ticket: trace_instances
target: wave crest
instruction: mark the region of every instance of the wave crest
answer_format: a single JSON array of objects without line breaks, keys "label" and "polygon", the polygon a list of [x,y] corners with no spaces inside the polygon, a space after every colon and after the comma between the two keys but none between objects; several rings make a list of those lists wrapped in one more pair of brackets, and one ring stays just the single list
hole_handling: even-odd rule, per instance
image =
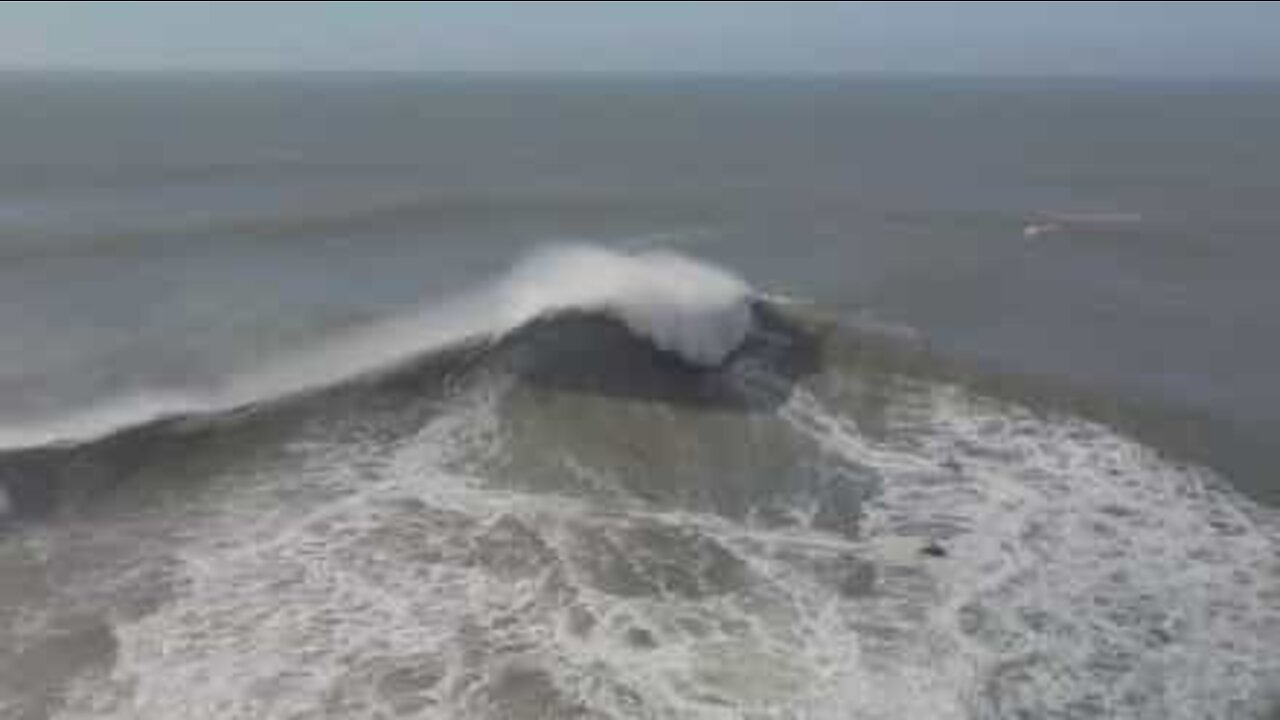
[{"label": "wave crest", "polygon": [[201,392],[163,390],[109,400],[73,415],[18,427],[0,428],[0,450],[89,441],[132,427],[170,417],[220,412],[333,386],[358,377],[400,365],[427,354],[468,342],[499,338],[535,320],[567,311],[601,312],[621,322],[636,335],[696,366],[716,367],[743,342],[752,327],[751,287],[727,270],[668,251],[627,254],[587,245],[561,245],[536,250],[503,276],[457,298],[415,309],[366,329],[312,347]]},{"label": "wave crest", "polygon": [[630,256],[588,246],[564,246],[538,252],[519,266],[500,284],[501,304],[508,314],[508,330],[548,313],[577,309],[599,310],[619,319],[633,332],[663,350],[676,354],[692,364],[716,366],[741,344],[751,328],[750,287],[726,270],[667,251],[654,251]]}]

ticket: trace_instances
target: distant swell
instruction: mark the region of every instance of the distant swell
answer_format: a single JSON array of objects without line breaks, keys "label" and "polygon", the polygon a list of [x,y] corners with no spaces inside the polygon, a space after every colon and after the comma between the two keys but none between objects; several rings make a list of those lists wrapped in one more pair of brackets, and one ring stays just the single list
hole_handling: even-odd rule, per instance
[{"label": "distant swell", "polygon": [[539,250],[521,261],[507,274],[475,290],[441,304],[424,307],[276,362],[215,388],[197,392],[165,391],[112,399],[73,415],[19,427],[0,428],[0,449],[7,450],[91,441],[118,431],[170,417],[221,412],[316,390],[406,363],[418,357],[469,342],[495,340],[535,320],[569,311],[599,312],[618,321],[657,348],[698,366],[717,366],[744,341],[752,325],[751,290],[747,284],[727,270],[667,251],[624,254],[592,246],[564,245]]}]

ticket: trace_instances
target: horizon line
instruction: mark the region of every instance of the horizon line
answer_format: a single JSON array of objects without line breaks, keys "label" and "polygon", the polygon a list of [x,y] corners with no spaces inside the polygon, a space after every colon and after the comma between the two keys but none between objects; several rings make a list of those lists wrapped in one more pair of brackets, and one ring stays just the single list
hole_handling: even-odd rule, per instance
[{"label": "horizon line", "polygon": [[242,75],[417,76],[464,76],[482,78],[517,77],[590,77],[742,79],[859,79],[884,78],[954,80],[1026,80],[1174,82],[1280,82],[1280,73],[1175,73],[1023,72],[868,69],[864,70],[784,70],[612,69],[515,69],[340,68],[168,67],[93,67],[69,65],[0,65],[0,75],[34,74],[89,75],[175,75],[228,76]]}]

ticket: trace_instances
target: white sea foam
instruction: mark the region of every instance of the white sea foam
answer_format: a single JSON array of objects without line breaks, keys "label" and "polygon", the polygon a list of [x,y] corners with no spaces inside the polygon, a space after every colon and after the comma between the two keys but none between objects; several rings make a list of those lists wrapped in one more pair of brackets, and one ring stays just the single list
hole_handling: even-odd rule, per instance
[{"label": "white sea foam", "polygon": [[629,255],[587,245],[560,245],[533,252],[504,276],[451,300],[423,307],[319,345],[235,377],[220,386],[199,391],[147,393],[109,400],[70,416],[14,427],[0,427],[0,450],[93,439],[123,428],[170,416],[221,411],[336,384],[471,339],[500,336],[536,318],[569,310],[601,311],[617,318],[636,334],[695,365],[719,365],[741,342],[751,327],[750,287],[727,270],[664,250]]},{"label": "white sea foam", "polygon": [[[73,691],[61,717],[195,718],[398,713],[437,717],[509,717],[512,703],[542,716],[846,718],[1053,716],[1136,718],[1251,717],[1280,668],[1272,649],[1280,639],[1279,579],[1273,572],[1278,536],[1274,515],[1252,516],[1247,501],[1216,489],[1209,474],[1175,465],[1102,427],[1069,418],[1051,418],[925,383],[886,408],[889,440],[869,436],[827,396],[798,388],[776,418],[827,452],[883,476],[883,492],[869,502],[860,538],[834,536],[808,527],[773,529],[705,513],[641,509],[607,513],[573,497],[510,490],[484,481],[485,458],[506,443],[501,402],[509,386],[481,384],[396,447],[325,446],[295,474],[346,487],[342,495],[303,512],[269,509],[251,487],[237,486],[180,552],[183,580],[178,597],[144,618],[116,625],[119,658],[109,674],[85,678]],[[697,555],[666,556],[691,537],[741,558],[743,579],[720,593],[692,594],[662,583],[678,561],[699,572]],[[621,594],[592,584],[591,569],[614,564],[656,590]],[[861,565],[872,569],[865,591],[848,592],[838,578]],[[677,543],[673,548],[619,542],[639,528]],[[918,552],[928,538],[940,541],[950,553],[935,560]],[[373,464],[383,470],[374,480],[352,469]]]},{"label": "white sea foam", "polygon": [[[868,553],[882,569],[880,594],[829,618],[818,636],[862,645],[865,657],[891,659],[878,665],[843,664],[832,668],[841,679],[824,702],[858,710],[865,717],[1047,716],[1066,711],[1088,717],[1253,717],[1274,700],[1280,663],[1272,649],[1280,640],[1280,583],[1273,570],[1280,533],[1275,514],[1234,494],[1207,471],[1179,466],[1101,426],[1068,417],[1044,418],[1024,409],[977,398],[955,388],[921,386],[914,400],[888,409],[895,442],[870,441],[850,420],[807,393],[796,393],[782,414],[830,450],[877,468],[885,478],[883,492],[868,505],[863,527]],[[941,541],[949,556],[933,562],[918,552],[930,540]],[[908,700],[917,712],[900,712]]]}]

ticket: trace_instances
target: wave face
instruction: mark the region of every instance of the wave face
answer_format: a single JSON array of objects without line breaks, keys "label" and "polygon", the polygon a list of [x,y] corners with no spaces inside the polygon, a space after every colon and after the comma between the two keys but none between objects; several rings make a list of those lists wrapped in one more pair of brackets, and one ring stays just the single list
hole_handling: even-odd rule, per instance
[{"label": "wave face", "polygon": [[1267,718],[1280,694],[1280,518],[1236,494],[1208,470],[1183,464],[1102,424],[947,373],[909,336],[825,321],[813,307],[756,299],[727,272],[672,255],[621,256],[584,247],[540,253],[451,310],[378,328],[287,379],[267,372],[218,398],[225,408],[201,399],[184,415],[138,425],[183,403],[136,411],[127,427],[86,442],[28,447],[0,454],[5,519],[0,576],[20,579],[0,618],[0,715],[86,718],[364,717]]}]

